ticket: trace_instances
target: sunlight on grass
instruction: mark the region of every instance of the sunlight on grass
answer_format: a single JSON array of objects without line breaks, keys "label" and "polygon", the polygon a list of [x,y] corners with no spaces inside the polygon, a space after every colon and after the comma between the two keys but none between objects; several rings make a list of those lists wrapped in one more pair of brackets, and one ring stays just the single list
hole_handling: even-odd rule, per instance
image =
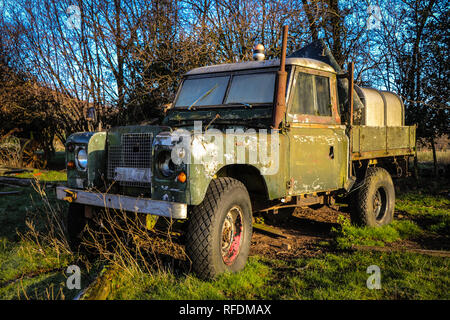
[{"label": "sunlight on grass", "polygon": [[399,196],[396,202],[396,210],[403,212],[410,215],[412,219],[422,222],[423,228],[434,233],[440,234],[447,237],[450,233],[450,199],[443,196],[432,195],[428,194],[407,193]]},{"label": "sunlight on grass", "polygon": [[354,245],[379,246],[383,246],[388,243],[403,239],[407,239],[419,236],[422,234],[422,230],[417,225],[410,221],[405,220],[401,221],[395,221],[388,225],[376,228],[368,227],[359,227],[351,225],[350,221],[342,216],[339,220],[341,227],[332,229],[332,233],[334,234],[336,243],[339,249],[343,249],[350,248]]},{"label": "sunlight on grass", "polygon": [[50,170],[50,171],[35,169],[34,169],[30,172],[25,172],[14,175],[14,177],[21,178],[34,178],[40,181],[48,181],[46,182],[55,181],[67,181],[67,173],[64,171],[56,171]]},{"label": "sunlight on grass", "polygon": [[404,211],[410,214],[415,215],[421,215],[425,214],[436,215],[450,215],[450,199],[446,197],[442,196],[438,196],[426,194],[421,194],[411,192],[399,195],[396,200],[396,210],[400,211]]},{"label": "sunlight on grass", "polygon": [[[433,154],[431,150],[421,150],[417,152],[418,163],[419,162],[426,163],[433,162]],[[446,151],[436,151],[436,156],[438,164],[442,164],[445,165],[450,164],[450,151],[448,150]]]},{"label": "sunlight on grass", "polygon": [[267,266],[259,262],[259,258],[251,258],[244,271],[236,274],[229,273],[221,275],[214,281],[204,281],[191,274],[176,276],[169,272],[160,271],[153,274],[136,274],[132,276],[123,273],[115,281],[115,291],[111,299],[184,299],[188,300],[197,299],[255,299],[265,290],[265,286],[270,270]]},{"label": "sunlight on grass", "polygon": [[[449,259],[408,253],[355,252],[341,255],[328,254],[323,257],[311,259],[297,259],[296,264],[300,270],[299,274],[287,280],[288,284],[293,287],[299,282],[303,288],[295,294],[295,298],[300,299],[448,299],[450,282],[448,270],[449,264]],[[371,265],[376,265],[380,267],[381,273],[381,290],[371,290],[367,288],[366,283],[368,276],[367,267]]]},{"label": "sunlight on grass", "polygon": [[[153,274],[137,274],[133,276],[120,275],[114,282],[114,288],[108,299],[166,299],[170,300],[211,299],[301,299],[450,299],[449,291],[450,283],[448,273],[449,259],[408,253],[355,252],[339,254],[324,254],[315,258],[302,258],[291,261],[274,260],[257,257],[251,257],[249,264],[244,270],[236,274],[225,274],[212,281],[203,281],[191,274],[175,275],[169,272],[157,272]],[[381,290],[371,290],[367,288],[366,282],[369,276],[366,268],[371,265],[378,265],[381,270]]]},{"label": "sunlight on grass", "polygon": [[38,247],[35,243],[28,241],[22,241],[18,244],[9,242],[5,239],[2,239],[0,249],[0,282],[8,281],[29,273],[34,273],[63,267],[69,265],[72,258],[70,254],[58,250],[53,247]]}]

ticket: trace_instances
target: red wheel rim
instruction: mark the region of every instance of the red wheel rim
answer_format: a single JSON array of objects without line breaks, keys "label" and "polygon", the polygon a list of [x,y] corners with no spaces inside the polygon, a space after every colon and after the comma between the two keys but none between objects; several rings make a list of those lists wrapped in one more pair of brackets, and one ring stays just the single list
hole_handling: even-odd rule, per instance
[{"label": "red wheel rim", "polygon": [[241,246],[243,233],[243,218],[242,209],[237,206],[230,208],[224,220],[222,227],[221,249],[223,262],[227,265],[231,265],[236,259],[239,254]]}]

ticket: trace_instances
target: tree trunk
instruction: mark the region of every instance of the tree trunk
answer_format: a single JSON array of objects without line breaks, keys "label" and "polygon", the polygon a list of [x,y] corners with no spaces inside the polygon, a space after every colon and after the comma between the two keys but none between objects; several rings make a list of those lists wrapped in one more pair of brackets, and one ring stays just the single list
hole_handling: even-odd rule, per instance
[{"label": "tree trunk", "polygon": [[435,137],[431,137],[430,140],[431,145],[432,149],[433,157],[433,173],[434,177],[437,177],[437,161],[436,150],[434,138]]},{"label": "tree trunk", "polygon": [[341,14],[339,8],[338,0],[330,0],[328,4],[330,12],[328,14],[328,22],[331,26],[333,42],[332,51],[333,55],[338,63],[341,68],[345,61],[343,54],[342,42],[341,39],[343,35],[343,26]]},{"label": "tree trunk", "polygon": [[309,25],[312,39],[313,41],[317,41],[318,39],[318,31],[317,24],[315,20],[314,14],[307,0],[302,0],[303,7],[305,11],[306,16],[308,20]]},{"label": "tree trunk", "polygon": [[420,182],[418,164],[417,149],[416,147],[415,150],[413,162],[414,178],[415,179],[417,186]]}]

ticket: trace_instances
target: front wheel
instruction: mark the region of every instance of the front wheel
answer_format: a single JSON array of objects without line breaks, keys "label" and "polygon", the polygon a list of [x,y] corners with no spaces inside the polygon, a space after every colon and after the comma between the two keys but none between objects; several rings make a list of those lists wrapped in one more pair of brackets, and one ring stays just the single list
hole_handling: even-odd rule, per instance
[{"label": "front wheel", "polygon": [[391,176],[385,169],[377,167],[368,167],[364,183],[360,189],[354,192],[356,192],[353,198],[352,210],[351,214],[352,222],[358,225],[376,227],[389,224],[393,220],[395,203],[395,191]]},{"label": "front wheel", "polygon": [[212,181],[202,203],[192,209],[188,222],[186,242],[186,251],[192,263],[193,268],[197,275],[203,278],[213,278],[217,275],[226,271],[237,272],[244,268],[248,257],[252,233],[251,202],[246,188],[240,181],[230,178],[219,178]]}]

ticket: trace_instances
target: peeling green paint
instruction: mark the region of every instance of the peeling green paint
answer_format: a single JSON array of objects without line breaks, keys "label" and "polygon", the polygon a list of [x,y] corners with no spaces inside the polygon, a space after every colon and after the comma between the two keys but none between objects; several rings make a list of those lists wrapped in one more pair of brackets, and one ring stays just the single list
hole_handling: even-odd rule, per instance
[{"label": "peeling green paint", "polygon": [[345,127],[339,126],[331,126],[328,128],[319,128],[303,127],[293,127],[289,129],[290,147],[289,165],[290,171],[289,175],[293,178],[293,185],[290,194],[295,195],[343,188],[347,175],[348,153],[348,138],[345,133]]}]

